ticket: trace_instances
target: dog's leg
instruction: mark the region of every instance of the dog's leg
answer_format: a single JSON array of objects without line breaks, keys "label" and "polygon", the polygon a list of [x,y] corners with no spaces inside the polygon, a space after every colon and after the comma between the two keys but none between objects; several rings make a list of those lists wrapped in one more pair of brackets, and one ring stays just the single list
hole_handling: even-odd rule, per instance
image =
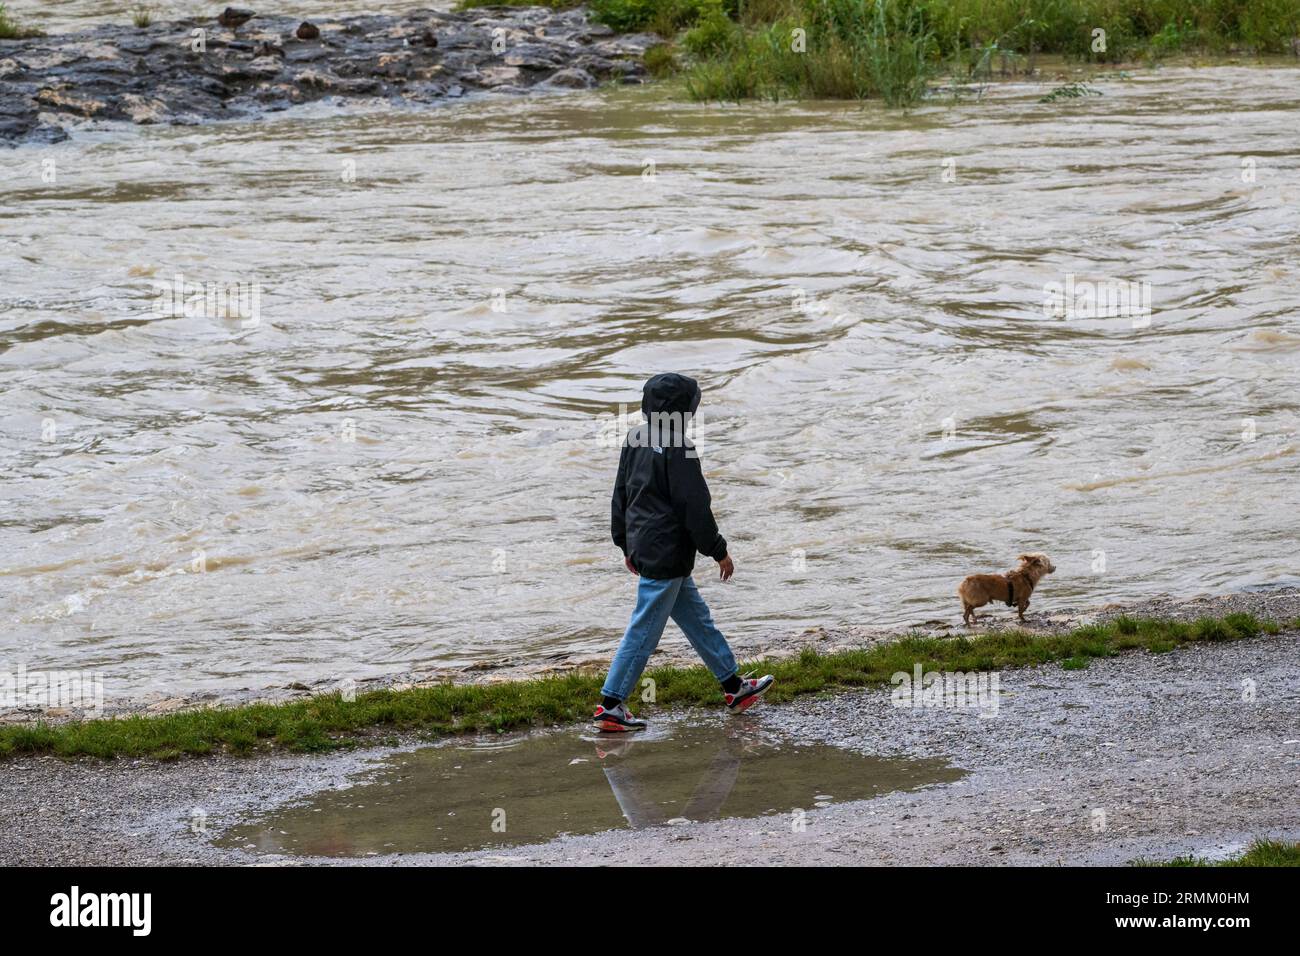
[{"label": "dog's leg", "polygon": [[1018,616],[1021,623],[1025,622],[1024,613],[1028,606],[1028,602],[1025,602],[1018,604]]},{"label": "dog's leg", "polygon": [[966,626],[970,626],[974,617],[972,605],[967,604],[963,604],[963,621]]}]

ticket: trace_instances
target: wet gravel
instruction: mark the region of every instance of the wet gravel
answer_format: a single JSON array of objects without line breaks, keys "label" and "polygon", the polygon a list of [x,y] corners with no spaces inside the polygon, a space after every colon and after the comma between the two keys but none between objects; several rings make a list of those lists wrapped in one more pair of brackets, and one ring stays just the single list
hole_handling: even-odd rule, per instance
[{"label": "wet gravel", "polygon": [[[798,741],[822,741],[879,756],[946,757],[968,774],[957,782],[807,811],[802,830],[786,814],[560,838],[544,845],[455,855],[397,855],[331,863],[494,865],[529,864],[709,864],[727,863],[854,864],[1122,863],[1137,857],[1228,854],[1255,837],[1300,837],[1300,633],[1291,631],[1228,644],[1188,646],[1163,655],[1134,652],[1069,672],[1056,665],[1001,673],[997,710],[894,707],[888,690],[867,690],[757,708],[744,718]],[[209,841],[228,826],[266,808],[341,785],[387,748],[326,756],[216,757],[167,763],[23,758],[7,762],[0,778],[0,864],[265,864],[310,862],[211,847]],[[1190,618],[1239,610],[1288,621],[1300,618],[1300,590],[1177,601],[1162,598],[1131,610]],[[673,719],[721,720],[715,712],[683,713]]]}]

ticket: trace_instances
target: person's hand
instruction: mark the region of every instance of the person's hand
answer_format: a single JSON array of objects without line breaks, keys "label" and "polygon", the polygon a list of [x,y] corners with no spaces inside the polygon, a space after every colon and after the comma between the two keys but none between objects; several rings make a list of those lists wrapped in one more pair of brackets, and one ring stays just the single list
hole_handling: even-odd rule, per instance
[{"label": "person's hand", "polygon": [[720,579],[725,582],[729,580],[734,573],[734,564],[729,554],[718,562],[720,574]]},{"label": "person's hand", "polygon": [[625,566],[629,572],[637,576],[639,573],[633,564],[630,556],[625,556]]}]

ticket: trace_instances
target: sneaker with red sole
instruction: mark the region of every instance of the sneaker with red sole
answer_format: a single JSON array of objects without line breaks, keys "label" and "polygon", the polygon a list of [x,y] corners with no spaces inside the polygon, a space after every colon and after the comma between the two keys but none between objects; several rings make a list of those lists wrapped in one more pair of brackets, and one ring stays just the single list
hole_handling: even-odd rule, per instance
[{"label": "sneaker with red sole", "polygon": [[733,713],[742,713],[758,701],[774,682],[774,677],[769,674],[762,677],[754,679],[746,677],[742,679],[741,685],[734,694],[725,692],[724,697],[726,707]]},{"label": "sneaker with red sole", "polygon": [[620,704],[616,707],[607,709],[602,705],[597,707],[593,716],[593,722],[600,731],[614,733],[644,730],[647,726],[647,722],[634,717],[624,704]]}]

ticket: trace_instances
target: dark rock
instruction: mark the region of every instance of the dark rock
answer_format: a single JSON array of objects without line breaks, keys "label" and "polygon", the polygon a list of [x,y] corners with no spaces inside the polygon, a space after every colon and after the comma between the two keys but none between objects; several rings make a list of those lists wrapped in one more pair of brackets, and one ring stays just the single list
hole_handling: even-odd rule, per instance
[{"label": "dark rock", "polygon": [[284,70],[284,65],[278,56],[259,56],[248,63],[244,68],[244,72],[255,79],[268,79],[276,77]]},{"label": "dark rock", "polygon": [[301,40],[315,40],[320,38],[320,31],[318,27],[308,21],[303,21],[297,28],[295,32],[296,37]]},{"label": "dark rock", "polygon": [[147,35],[135,35],[121,38],[117,43],[118,49],[122,52],[137,54],[147,53],[159,41]]},{"label": "dark rock", "polygon": [[27,142],[41,144],[52,144],[62,142],[69,138],[68,132],[61,127],[39,122],[34,113],[29,120],[24,118],[14,119],[0,118],[0,142],[23,140]]},{"label": "dark rock", "polygon": [[587,72],[579,68],[566,68],[558,71],[550,76],[546,82],[548,86],[571,89],[586,89],[594,87],[596,83],[595,79]]},{"label": "dark rock", "polygon": [[338,79],[336,87],[338,92],[351,95],[362,96],[377,95],[383,91],[383,86],[380,81],[372,77],[356,77],[358,78]]},{"label": "dark rock", "polygon": [[403,94],[406,99],[416,102],[426,103],[435,101],[448,96],[449,84],[444,81],[434,80],[412,82],[405,87]]},{"label": "dark rock", "polygon": [[234,30],[256,16],[254,11],[243,8],[228,7],[217,17],[217,21],[221,26]]},{"label": "dark rock", "polygon": [[338,82],[338,78],[328,73],[317,70],[313,68],[308,68],[296,74],[294,80],[301,88],[325,91],[334,89]]},{"label": "dark rock", "polygon": [[522,78],[520,68],[515,66],[501,65],[485,67],[476,73],[464,77],[467,81],[475,83],[486,88],[513,86]]},{"label": "dark rock", "polygon": [[71,85],[66,83],[43,87],[35,94],[36,101],[42,109],[68,113],[81,117],[88,118],[99,116],[107,111],[111,112],[107,102],[79,91]]},{"label": "dark rock", "polygon": [[460,31],[441,34],[439,45],[445,50],[472,49],[478,49],[490,52],[491,35],[476,31]]},{"label": "dark rock", "polygon": [[30,116],[34,121],[36,113],[30,103],[17,97],[0,97],[0,116],[19,117]]},{"label": "dark rock", "polygon": [[312,46],[292,46],[285,51],[286,59],[292,62],[313,62],[330,57],[330,51],[322,45]]},{"label": "dark rock", "polygon": [[357,72],[390,78],[405,78],[411,75],[412,68],[411,55],[400,53],[382,53],[375,57],[357,64]]},{"label": "dark rock", "polygon": [[550,46],[537,43],[525,43],[509,48],[503,56],[503,61],[506,65],[531,69],[554,69],[562,65],[565,58],[561,52]]},{"label": "dark rock", "polygon": [[441,62],[444,69],[449,72],[458,74],[472,72],[477,68],[478,64],[485,61],[487,57],[476,51],[456,51],[444,55]]},{"label": "dark rock", "polygon": [[617,61],[603,56],[583,55],[575,58],[571,65],[585,70],[597,76],[609,76],[615,68]]}]

